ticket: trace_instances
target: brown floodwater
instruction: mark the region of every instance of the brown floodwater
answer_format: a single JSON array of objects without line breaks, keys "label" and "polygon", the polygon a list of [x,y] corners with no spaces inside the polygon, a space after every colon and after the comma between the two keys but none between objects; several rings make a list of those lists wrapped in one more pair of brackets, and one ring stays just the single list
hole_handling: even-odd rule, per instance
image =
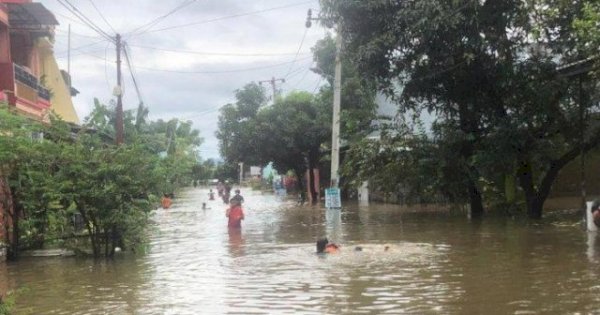
[{"label": "brown floodwater", "polygon": [[[297,207],[294,202],[258,192],[244,191],[246,216],[241,233],[228,232],[223,203],[207,200],[207,189],[196,188],[180,193],[172,209],[154,212],[148,249],[145,254],[123,255],[109,261],[78,258],[25,258],[13,263],[0,264],[0,282],[9,288],[26,288],[17,301],[16,314],[375,314],[398,313],[427,314],[581,314],[600,313],[600,243],[594,234],[587,234],[575,220],[529,224],[510,220],[487,219],[479,223],[469,221],[465,216],[384,205],[361,206],[349,203],[341,212],[308,206]],[[315,240],[323,235],[342,245],[341,253],[327,256],[315,255]],[[201,210],[201,202],[207,202],[211,209]],[[364,251],[354,251],[354,246],[361,246]]]}]

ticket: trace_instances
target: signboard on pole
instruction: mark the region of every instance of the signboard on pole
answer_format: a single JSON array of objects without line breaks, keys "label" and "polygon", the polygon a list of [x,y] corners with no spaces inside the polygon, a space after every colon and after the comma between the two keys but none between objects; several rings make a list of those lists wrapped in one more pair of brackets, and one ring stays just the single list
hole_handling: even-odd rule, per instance
[{"label": "signboard on pole", "polygon": [[340,209],[341,207],[341,202],[340,189],[338,188],[329,188],[325,189],[325,204],[326,208],[331,209]]}]

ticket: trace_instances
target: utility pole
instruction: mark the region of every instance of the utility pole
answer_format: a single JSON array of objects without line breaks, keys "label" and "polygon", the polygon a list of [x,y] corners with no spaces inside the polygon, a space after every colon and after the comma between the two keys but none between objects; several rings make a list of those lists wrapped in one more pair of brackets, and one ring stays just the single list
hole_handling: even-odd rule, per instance
[{"label": "utility pole", "polygon": [[272,97],[273,103],[278,95],[279,95],[278,90],[276,86],[277,82],[285,83],[285,79],[284,78],[280,78],[276,79],[275,77],[271,77],[273,78],[269,80],[263,80],[259,81],[260,86],[261,85],[264,83],[270,83],[270,84],[272,88]]},{"label": "utility pole", "polygon": [[339,188],[339,157],[340,153],[339,149],[340,143],[340,125],[341,91],[341,62],[340,57],[342,40],[341,35],[338,29],[336,40],[335,72],[334,81],[333,113],[332,130],[331,177],[331,187],[335,188]]},{"label": "utility pole", "polygon": [[[331,172],[331,182],[330,184],[331,188],[339,188],[339,170],[340,122],[341,98],[341,61],[342,35],[337,24],[336,49],[335,62],[334,85],[333,110],[332,127]],[[311,27],[313,20],[322,20],[322,18],[312,18],[312,12],[309,8],[306,23],[306,28]]]},{"label": "utility pole", "polygon": [[121,35],[116,33],[116,49],[117,61],[116,59],[117,67],[117,85],[115,89],[114,93],[117,97],[116,118],[115,122],[116,140],[116,144],[119,145],[123,143],[124,136],[123,117],[122,95],[121,80],[121,46],[122,48]]}]

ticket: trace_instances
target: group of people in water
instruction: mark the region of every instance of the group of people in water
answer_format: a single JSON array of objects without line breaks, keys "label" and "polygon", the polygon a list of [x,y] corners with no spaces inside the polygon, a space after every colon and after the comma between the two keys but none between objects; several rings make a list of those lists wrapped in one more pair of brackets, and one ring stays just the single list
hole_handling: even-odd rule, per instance
[{"label": "group of people in water", "polygon": [[[244,199],[240,192],[239,188],[234,190],[235,195],[232,198],[230,194],[231,194],[232,187],[227,181],[223,183],[219,181],[217,184],[217,190],[218,196],[222,199],[224,203],[229,205],[226,211],[226,216],[228,219],[228,227],[237,229],[241,228],[241,221],[244,220],[244,214],[242,206]],[[208,196],[211,201],[215,200],[215,194],[213,189],[209,189],[209,193]],[[207,204],[203,203],[203,209],[206,209],[206,205]]]},{"label": "group of people in water", "polygon": [[[228,182],[223,183],[218,181],[217,188],[218,196],[222,199],[224,203],[230,205],[226,210],[225,215],[228,219],[228,228],[231,230],[241,229],[241,222],[245,217],[242,205],[244,202],[244,198],[238,188],[234,190],[234,196],[230,197],[231,187]],[[317,254],[334,254],[340,252],[341,248],[339,245],[331,242],[326,238],[323,238],[316,241],[316,250]],[[162,209],[167,209],[171,207],[172,203],[173,194],[164,194],[161,200]],[[209,189],[208,198],[210,201],[215,200],[215,194],[212,189]],[[363,251],[362,247],[356,246],[353,251]],[[202,209],[209,209],[204,201],[202,204]],[[389,251],[389,246],[385,246],[385,251]],[[593,210],[598,210],[599,206]],[[599,213],[600,211],[594,211]]]}]

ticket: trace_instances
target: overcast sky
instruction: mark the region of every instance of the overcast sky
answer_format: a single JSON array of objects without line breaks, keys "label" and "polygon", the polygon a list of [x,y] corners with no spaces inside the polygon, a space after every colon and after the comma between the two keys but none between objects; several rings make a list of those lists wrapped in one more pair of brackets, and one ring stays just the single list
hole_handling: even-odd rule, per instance
[{"label": "overcast sky", "polygon": [[[214,135],[217,127],[218,108],[234,100],[233,91],[252,81],[268,80],[273,77],[287,79],[280,87],[284,94],[293,90],[314,91],[321,83],[320,78],[308,69],[313,65],[310,49],[327,31],[315,22],[310,30],[305,28],[307,9],[318,11],[318,1],[286,0],[120,0],[92,0],[110,25],[105,22],[89,0],[69,0],[79,10],[108,34],[121,33],[131,49],[131,58],[144,103],[149,107],[151,118],[192,120],[195,128],[200,130],[205,141],[201,147],[202,158],[219,158],[218,143]],[[109,103],[116,82],[115,47],[80,21],[56,0],[38,0],[54,13],[60,23],[56,31],[55,55],[61,68],[67,69],[67,29],[71,24],[71,71],[74,87],[81,92],[74,100],[76,111],[82,121],[93,107],[93,98],[98,97],[101,102]],[[124,109],[135,109],[139,103],[127,66],[124,61]],[[188,2],[192,3],[148,28],[136,29],[151,22]]]}]

